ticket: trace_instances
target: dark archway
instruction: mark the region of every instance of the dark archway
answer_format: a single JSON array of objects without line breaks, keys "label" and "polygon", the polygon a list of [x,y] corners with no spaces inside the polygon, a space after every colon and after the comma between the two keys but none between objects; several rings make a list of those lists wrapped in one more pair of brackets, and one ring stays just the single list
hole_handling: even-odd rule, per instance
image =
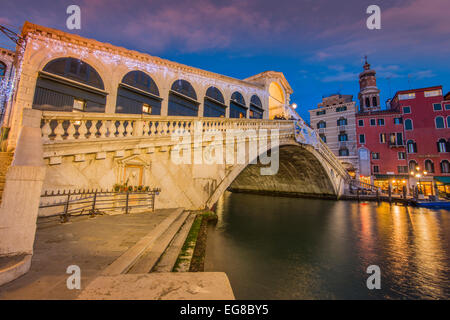
[{"label": "dark archway", "polygon": [[204,108],[203,117],[226,117],[226,110],[227,106],[225,103],[224,97],[219,89],[215,87],[209,87],[206,92],[204,103]]},{"label": "dark archway", "polygon": [[55,111],[98,112],[104,112],[106,103],[106,94],[103,82],[100,76],[94,68],[81,60],[74,58],[68,57],[66,58],[60,58],[50,61],[39,74],[36,86],[33,104],[34,109]]},{"label": "dark archway", "polygon": [[168,108],[168,116],[198,116],[198,107],[200,103],[197,100],[197,95],[192,85],[188,81],[179,79],[175,81],[172,85],[169,95]]},{"label": "dark archway", "polygon": [[159,90],[154,80],[147,74],[141,71],[131,71],[124,76],[119,86],[117,96],[116,109],[116,113],[139,114],[143,114],[160,115],[161,111],[161,102],[162,100],[159,96]]},{"label": "dark archway", "polygon": [[247,116],[247,109],[248,109],[246,105],[245,100],[242,94],[236,91],[232,94],[230,104],[230,118],[246,118]]},{"label": "dark archway", "polygon": [[260,99],[257,95],[253,95],[251,98],[250,105],[250,115],[249,115],[251,119],[262,119],[263,117],[264,109],[263,111],[262,103]]},{"label": "dark archway", "polygon": [[229,190],[235,192],[244,192],[292,196],[307,196],[336,199],[336,194],[331,181],[323,166],[313,153],[301,146],[291,145],[286,145],[279,148],[279,169],[277,175],[260,175],[260,169],[268,166],[259,164],[249,165],[244,169],[230,185]]}]

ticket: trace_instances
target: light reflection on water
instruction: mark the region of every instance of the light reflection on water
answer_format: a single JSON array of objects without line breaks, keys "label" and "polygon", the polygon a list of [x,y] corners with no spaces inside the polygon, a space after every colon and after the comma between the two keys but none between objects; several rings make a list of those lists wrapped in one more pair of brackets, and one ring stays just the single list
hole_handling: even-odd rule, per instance
[{"label": "light reflection on water", "polygon": [[[353,202],[271,197],[245,194],[232,194],[227,192],[218,203],[217,210],[220,222],[209,230],[205,271],[223,271],[227,273],[237,299],[353,299],[450,299],[450,212],[372,203],[357,203]],[[365,272],[368,265],[378,265],[382,269],[381,290],[368,290],[365,283],[369,275]]]}]

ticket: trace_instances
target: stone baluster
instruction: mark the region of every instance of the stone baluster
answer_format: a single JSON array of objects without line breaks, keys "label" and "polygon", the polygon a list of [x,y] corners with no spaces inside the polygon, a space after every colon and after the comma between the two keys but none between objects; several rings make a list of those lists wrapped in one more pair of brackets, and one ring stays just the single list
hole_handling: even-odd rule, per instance
[{"label": "stone baluster", "polygon": [[145,137],[149,136],[149,121],[145,120],[144,120],[142,124],[142,135]]},{"label": "stone baluster", "polygon": [[119,122],[119,124],[117,130],[118,134],[117,137],[119,138],[124,137],[125,128],[124,125],[124,121],[122,120],[117,122]]},{"label": "stone baluster", "polygon": [[57,120],[57,125],[55,129],[54,128],[55,138],[56,141],[60,141],[63,140],[64,130],[62,126],[62,120]]},{"label": "stone baluster", "polygon": [[50,141],[50,136],[52,132],[52,130],[50,126],[50,121],[48,120],[44,120],[44,124],[41,129],[42,134],[42,138],[44,142],[46,142]]},{"label": "stone baluster", "polygon": [[89,136],[88,134],[87,139],[95,139],[96,137],[96,130],[97,132],[96,123],[98,123],[94,120],[91,120],[91,125],[89,129]]},{"label": "stone baluster", "polygon": [[101,122],[101,127],[99,128],[100,138],[106,138],[106,134],[108,130],[107,129],[107,123],[110,121],[104,120],[102,121]]},{"label": "stone baluster", "polygon": [[78,139],[83,140],[87,139],[86,138],[86,135],[88,131],[86,125],[86,120],[81,120],[80,123],[80,125],[78,129],[79,135]]},{"label": "stone baluster", "polygon": [[67,134],[68,134],[67,138],[68,140],[72,140],[76,138],[74,136],[76,132],[76,129],[73,121],[71,119],[69,122],[69,125],[67,129]]}]

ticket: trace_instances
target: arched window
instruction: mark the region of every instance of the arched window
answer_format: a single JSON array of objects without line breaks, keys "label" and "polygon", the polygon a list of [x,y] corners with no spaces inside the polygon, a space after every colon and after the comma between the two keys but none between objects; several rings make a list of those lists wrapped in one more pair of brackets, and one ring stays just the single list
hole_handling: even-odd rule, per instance
[{"label": "arched window", "polygon": [[415,160],[411,160],[410,162],[409,160],[409,171],[412,173],[414,173],[418,171],[417,168],[418,168],[418,164]]},{"label": "arched window", "polygon": [[324,121],[319,121],[317,124],[317,128],[320,129],[325,129],[326,127],[326,122]]},{"label": "arched window", "polygon": [[446,119],[448,120],[446,120],[447,122],[447,128],[450,128],[450,115],[449,117],[448,115]]},{"label": "arched window", "polygon": [[160,115],[161,111],[161,102],[162,100],[159,96],[159,91],[157,85],[151,77],[142,71],[131,71],[124,76],[118,88],[116,108],[116,113],[139,114],[145,114]]},{"label": "arched window", "polygon": [[6,65],[2,62],[0,60],[0,77],[4,77],[6,73]]},{"label": "arched window", "polygon": [[237,92],[234,92],[231,97],[230,106],[230,118],[246,118],[247,114],[247,109],[244,98],[241,93]]},{"label": "arched window", "polygon": [[443,160],[440,164],[441,173],[450,173],[450,164],[448,160]]},{"label": "arched window", "polygon": [[262,119],[264,110],[263,111],[262,103],[260,99],[257,95],[253,95],[251,98],[250,105],[250,118],[253,119]]},{"label": "arched window", "polygon": [[175,81],[172,85],[171,90],[169,94],[168,109],[168,116],[198,116],[198,108],[199,104],[196,93],[192,85],[188,81],[179,79]]},{"label": "arched window", "polygon": [[407,143],[407,149],[408,153],[412,154],[413,153],[417,153],[417,144],[412,140],[408,140]]},{"label": "arched window", "polygon": [[440,116],[435,118],[435,125],[437,129],[440,129],[445,128],[444,119],[444,118]]},{"label": "arched window", "polygon": [[426,161],[425,159],[425,171],[427,171],[429,173],[434,173],[434,164],[432,160],[427,159]]},{"label": "arched window", "polygon": [[377,98],[375,97],[373,97],[372,100],[372,104],[374,107],[378,106]]},{"label": "arched window", "polygon": [[364,100],[366,100],[366,107],[370,107],[370,99],[368,97]]},{"label": "arched window", "polygon": [[404,122],[404,124],[405,130],[410,131],[408,130],[413,130],[413,123],[411,119],[406,119]]},{"label": "arched window", "polygon": [[94,68],[88,64],[78,59],[72,58],[59,58],[49,62],[39,74],[36,86],[33,104],[34,109],[58,111],[97,112],[104,112],[106,103],[106,94],[103,82],[100,76]]},{"label": "arched window", "polygon": [[99,89],[104,89],[104,85],[102,80],[96,70],[88,64],[79,59],[73,58],[59,58],[50,62],[44,67],[43,71],[53,74],[61,76],[75,81],[80,82]]},{"label": "arched window", "polygon": [[337,120],[337,125],[340,126],[344,126],[348,124],[348,123],[347,119],[343,118],[341,118]]},{"label": "arched window", "polygon": [[225,117],[226,113],[226,108],[225,101],[223,96],[219,89],[215,87],[209,87],[206,92],[204,103],[204,112],[203,117]]},{"label": "arched window", "polygon": [[339,152],[339,156],[344,157],[349,156],[349,150],[346,148],[342,148],[344,149],[340,149]]},{"label": "arched window", "polygon": [[348,135],[346,133],[342,133],[338,135],[338,139],[341,143],[342,142],[348,141]]},{"label": "arched window", "polygon": [[447,152],[447,148],[448,142],[444,139],[440,139],[437,143],[437,148],[438,152],[443,153]]}]

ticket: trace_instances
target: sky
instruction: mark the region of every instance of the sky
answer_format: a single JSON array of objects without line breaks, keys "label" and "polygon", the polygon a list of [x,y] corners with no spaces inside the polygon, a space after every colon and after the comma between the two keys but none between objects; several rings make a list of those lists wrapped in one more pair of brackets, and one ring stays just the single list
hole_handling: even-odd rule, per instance
[{"label": "sky", "polygon": [[[358,75],[361,71],[365,54],[372,66],[377,72],[378,86],[381,91],[381,101],[385,101],[394,95],[396,91],[438,85],[444,85],[444,93],[450,92],[450,0],[236,0],[223,1],[205,0],[174,1],[170,0],[72,0],[68,1],[42,0],[1,0],[0,23],[18,33],[25,21],[58,29],[189,65],[240,79],[268,70],[283,71],[294,92],[291,97],[291,103],[297,103],[299,113],[305,120],[309,120],[308,110],[316,107],[323,97],[332,93],[353,94],[356,101],[359,89]],[[66,10],[70,4],[77,4],[81,10],[81,30],[68,30],[66,26],[67,15]],[[369,30],[366,25],[368,7],[375,4],[381,8],[381,30]],[[14,43],[0,34],[0,46],[14,50]]]}]

